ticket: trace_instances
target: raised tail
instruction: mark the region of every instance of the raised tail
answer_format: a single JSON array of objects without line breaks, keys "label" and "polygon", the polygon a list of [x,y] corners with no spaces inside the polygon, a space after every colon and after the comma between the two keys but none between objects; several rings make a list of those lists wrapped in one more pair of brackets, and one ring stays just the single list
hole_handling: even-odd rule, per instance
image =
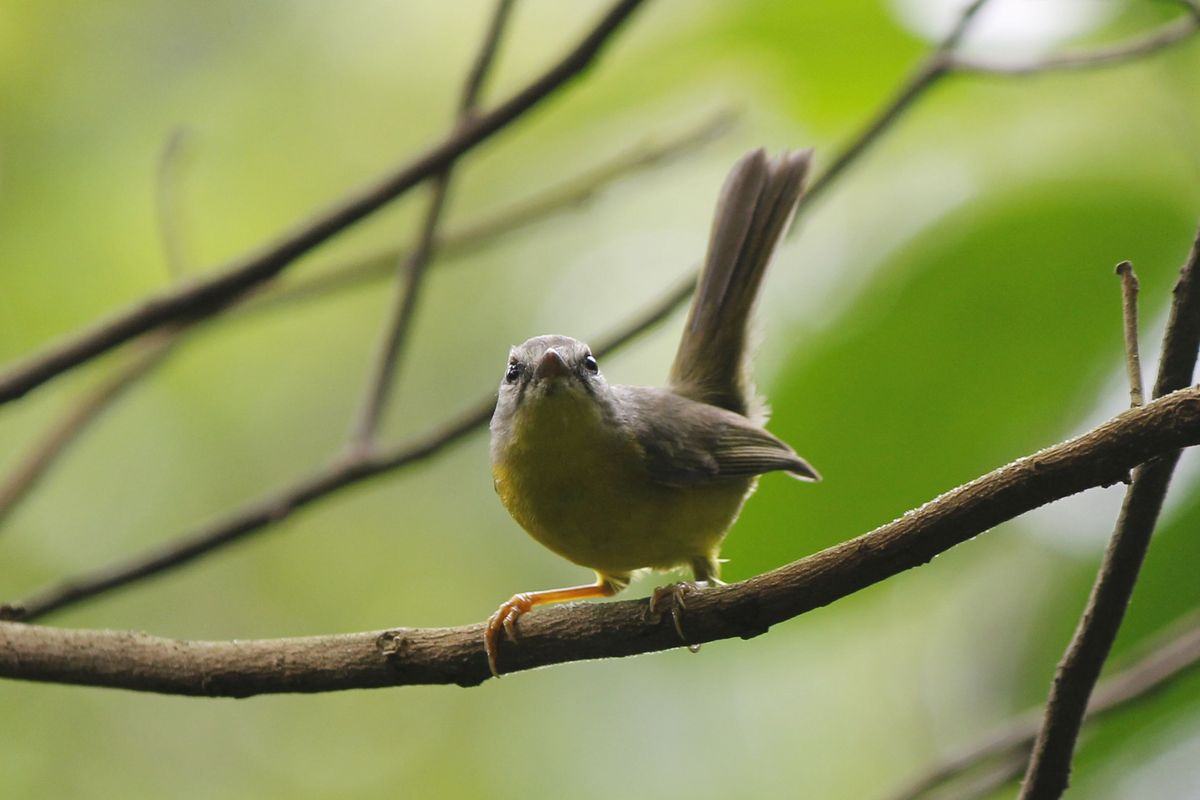
[{"label": "raised tail", "polygon": [[718,200],[706,258],[669,380],[671,389],[678,394],[750,417],[759,411],[749,374],[748,323],[765,271],[775,247],[795,209],[809,167],[811,151],[786,152],[771,160],[761,148],[742,157],[732,168]]}]

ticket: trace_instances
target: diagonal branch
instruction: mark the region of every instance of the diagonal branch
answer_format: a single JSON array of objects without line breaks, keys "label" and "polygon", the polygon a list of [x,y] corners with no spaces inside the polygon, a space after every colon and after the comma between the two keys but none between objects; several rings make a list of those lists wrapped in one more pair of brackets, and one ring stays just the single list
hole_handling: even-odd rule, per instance
[{"label": "diagonal branch", "polygon": [[1011,64],[987,62],[957,55],[955,51],[987,0],[977,0],[966,7],[952,31],[914,71],[909,78],[868,124],[813,182],[800,202],[798,213],[824,193],[828,185],[856,161],[882,135],[896,124],[915,102],[943,79],[951,75],[988,75],[1000,77],[1027,76],[1050,72],[1116,66],[1152,55],[1188,40],[1200,32],[1200,12],[1194,4],[1187,2],[1188,13],[1155,31],[1129,41],[1076,53],[1049,57],[1023,64]]},{"label": "diagonal branch", "polygon": [[53,464],[82,433],[120,396],[138,380],[149,373],[165,359],[179,338],[179,330],[163,329],[138,342],[137,352],[123,365],[81,396],[70,408],[45,431],[19,459],[16,465],[0,484],[0,526],[17,505],[35,488]]},{"label": "diagonal branch", "polygon": [[[970,30],[972,23],[989,0],[973,0],[961,13],[952,29],[868,123],[813,181],[799,202],[796,214],[800,214],[869,149],[879,137],[892,128],[910,108],[950,71],[950,56]],[[788,234],[793,235],[799,228],[794,223]]]},{"label": "diagonal branch", "polygon": [[[434,249],[439,262],[464,254],[553,215],[580,206],[616,180],[640,170],[663,164],[727,132],[733,117],[724,111],[669,138],[626,149],[618,155],[521,202],[437,237]],[[96,418],[178,348],[173,347],[211,316],[145,336],[132,360],[76,399],[64,413],[50,425],[0,485],[0,528],[16,506],[24,500],[73,441],[85,432]],[[398,248],[389,248],[331,269],[326,273],[281,285],[270,284],[247,294],[233,304],[228,320],[329,296],[391,275],[397,262],[412,255]]]},{"label": "diagonal branch", "polygon": [[[1200,667],[1200,615],[1192,615],[1178,630],[1170,634],[1131,664],[1097,684],[1088,706],[1085,721],[1091,722],[1143,700]],[[1001,759],[1003,768],[999,786],[1023,774],[1041,723],[1042,711],[1039,707],[1021,715],[925,772],[888,796],[889,800],[915,800],[994,759]],[[954,796],[976,796],[963,792]]]},{"label": "diagonal branch", "polygon": [[948,60],[947,67],[959,73],[989,75],[1001,77],[1017,77],[1056,71],[1079,70],[1118,65],[1167,49],[1188,40],[1200,30],[1200,16],[1189,3],[1189,11],[1173,22],[1135,39],[1076,53],[1069,53],[1022,64],[1012,64],[955,56]]},{"label": "diagonal branch", "polygon": [[[1180,452],[1175,450],[1139,467],[1134,473],[1113,534],[1079,625],[1056,671],[1046,706],[1044,721],[1036,742],[1020,795],[1023,800],[1058,799],[1068,786],[1075,744],[1093,688],[1115,640],[1134,589]],[[1200,347],[1200,230],[1176,284],[1154,394],[1158,398],[1191,383]]]},{"label": "diagonal branch", "polygon": [[253,287],[278,275],[297,259],[455,162],[461,155],[507,127],[590,66],[609,40],[644,0],[618,0],[582,40],[564,58],[500,105],[455,130],[451,135],[410,162],[352,193],[298,225],[274,242],[224,267],[216,274],[149,299],[32,356],[0,373],[0,404],[12,401],[68,370],[139,335],[160,326],[218,312],[230,302]]},{"label": "diagonal branch", "polygon": [[[435,240],[447,200],[454,163],[451,163],[435,177],[417,244],[402,262],[397,278],[392,310],[363,397],[361,408],[354,422],[348,441],[350,451],[365,451],[373,448],[380,422],[394,383],[395,373],[419,298],[424,276],[434,256]],[[514,0],[498,0],[488,29],[465,84],[457,111],[455,129],[469,124],[475,112],[479,94],[496,55]]]},{"label": "diagonal branch", "polygon": [[[688,599],[688,635],[694,643],[759,636],[775,625],[931,560],[936,555],[1026,511],[1089,488],[1114,483],[1134,467],[1182,447],[1200,444],[1200,387],[1181,390],[1123,414],[1078,437],[1020,459],[953,490],[867,534],[741,583],[693,592]],[[60,629],[0,621],[0,677],[190,695],[243,697],[262,693],[313,692],[412,684],[477,685],[490,676],[482,644],[483,624],[437,629],[405,628],[379,632],[256,641],[196,642],[172,640],[131,632]],[[523,617],[520,643],[505,645],[504,663],[515,671],[558,663],[652,652],[684,646],[669,615],[649,615],[647,599],[550,608]]]},{"label": "diagonal branch", "polygon": [[[485,425],[494,408],[494,393],[489,393],[470,409],[415,440],[381,453],[361,452],[335,462],[287,486],[190,533],[126,560],[95,569],[47,588],[21,602],[0,607],[0,619],[32,619],[172,569],[282,521],[304,506],[356,483],[416,464],[434,455]],[[620,329],[604,337],[595,348],[598,358],[624,345],[665,319],[694,290],[694,280],[688,279],[677,285],[667,297]]]},{"label": "diagonal branch", "polygon": [[[401,448],[372,461],[389,465],[383,468],[369,467],[350,471],[340,479],[331,479],[332,466],[260,502],[286,508],[287,512],[277,517],[256,513],[260,504],[253,504],[229,516],[224,523],[204,528],[178,541],[165,544],[144,556],[83,575],[76,579],[40,592],[21,606],[32,616],[37,616],[168,569],[217,548],[246,534],[266,528],[289,513],[294,499],[307,496],[303,489],[314,481],[328,487],[311,499],[410,462],[407,456],[419,450],[425,458],[457,441],[472,430],[485,424],[490,414],[491,396],[480,401],[473,411],[450,421],[410,448]],[[853,139],[814,182],[798,204],[796,216],[804,213],[812,200],[831,185],[888,130],[896,123],[915,100],[925,95],[937,80],[924,74],[929,71],[942,72],[947,55],[958,43],[986,0],[976,0],[966,10],[953,31],[910,81],[906,82],[864,130]],[[661,299],[651,318],[660,319],[685,302],[690,295],[673,290]],[[345,279],[357,282],[360,268],[363,274],[379,267],[364,263]],[[301,294],[325,289],[301,284],[287,290]],[[312,280],[341,284],[342,278],[320,277]],[[8,607],[9,616],[20,614],[19,607]],[[270,298],[263,297],[263,305],[270,304]],[[617,342],[625,340],[618,333]],[[571,194],[564,191],[564,199]]]}]

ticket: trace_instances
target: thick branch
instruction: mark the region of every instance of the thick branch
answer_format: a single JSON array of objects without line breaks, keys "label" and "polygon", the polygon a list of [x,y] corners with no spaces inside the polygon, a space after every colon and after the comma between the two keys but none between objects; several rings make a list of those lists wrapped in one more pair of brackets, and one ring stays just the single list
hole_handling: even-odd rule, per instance
[{"label": "thick branch", "polygon": [[[931,560],[934,556],[1024,512],[1085,489],[1117,482],[1133,467],[1182,447],[1200,444],[1200,387],[1182,390],[1125,413],[1083,435],[1014,462],[947,493],[872,532],[747,581],[688,594],[687,629],[692,643],[757,636],[779,623]],[[482,644],[483,624],[447,629],[401,629],[370,633],[260,641],[184,642],[129,632],[63,630],[17,623],[0,623],[0,676],[191,695],[240,696],[277,692],[311,692],[410,684],[478,684],[490,676]],[[504,643],[503,663],[512,671],[564,662],[647,653],[682,646],[669,616],[651,619],[646,600],[546,608],[522,617],[520,643]]]},{"label": "thick branch", "polygon": [[[281,521],[308,504],[356,483],[423,461],[484,426],[491,415],[495,400],[493,393],[489,393],[467,411],[414,441],[405,443],[389,451],[353,453],[278,491],[238,509],[227,516],[186,535],[124,561],[96,569],[45,589],[21,602],[0,607],[0,618],[29,620],[174,568]],[[631,341],[663,320],[693,292],[694,280],[688,277],[657,304],[626,325],[598,341],[594,348],[599,358]]]},{"label": "thick branch", "polygon": [[[1085,714],[1089,698],[1118,633],[1146,553],[1180,452],[1175,450],[1137,468],[1127,493],[1112,537],[1079,625],[1056,671],[1045,712],[1045,718],[1033,750],[1020,796],[1024,800],[1055,800],[1067,789],[1077,735]],[[1156,398],[1190,384],[1200,349],[1200,282],[1195,274],[1200,270],[1200,231],[1176,284],[1154,393]]]},{"label": "thick branch", "polygon": [[[225,523],[205,529],[176,543],[168,544],[141,558],[94,572],[37,595],[26,604],[32,617],[153,574],[158,570],[145,567],[147,562],[158,564],[160,570],[172,567],[238,538],[242,535],[265,528],[285,514],[273,518],[269,515],[232,537],[230,532],[247,524],[247,516],[263,517],[252,513],[260,504],[254,504],[228,518]],[[945,71],[949,53],[965,33],[970,22],[986,0],[977,0],[966,9],[955,28],[913,77],[813,183],[798,205],[797,217],[807,209],[809,202],[828,187],[880,137],[897,122],[910,105],[936,83],[936,77],[926,73]],[[486,421],[491,406],[484,400],[475,411],[449,423],[423,440],[415,449],[429,456]],[[364,263],[336,276],[323,276],[284,290],[296,297],[321,293],[327,289],[366,279],[368,273],[380,269],[379,262]],[[304,486],[315,481],[336,489],[377,474],[383,470],[362,467],[361,476],[329,481],[331,470],[326,470],[262,502],[283,504],[290,510],[289,499],[298,495]],[[476,235],[490,235],[493,227],[512,222],[514,217],[523,222],[536,218],[543,211],[536,202],[531,204],[528,218],[515,211],[510,218],[498,217],[494,225],[484,224],[473,230],[459,232],[467,246]],[[660,310],[651,315],[655,319],[664,316],[687,299],[688,294],[673,290],[660,301]],[[410,448],[402,448],[373,461],[393,465],[409,464]],[[585,196],[594,190],[582,181],[578,196]],[[569,202],[573,191],[567,188],[562,195],[563,202]],[[272,303],[274,298],[262,296],[263,306]],[[548,200],[546,205],[554,207],[557,203]],[[17,613],[11,606],[6,613]],[[660,156],[650,153],[651,160]],[[179,559],[177,553],[187,554]]]},{"label": "thick branch", "polygon": [[0,374],[0,404],[11,401],[66,371],[137,336],[163,324],[215,313],[235,298],[259,284],[276,276],[295,260],[425,180],[441,172],[463,154],[505,128],[589,66],[610,38],[644,0],[618,0],[582,41],[559,62],[495,109],[472,120],[422,155],[380,179],[353,192],[340,201],[302,223],[274,243],[223,268],[215,275],[147,300],[99,324],[46,349]]}]

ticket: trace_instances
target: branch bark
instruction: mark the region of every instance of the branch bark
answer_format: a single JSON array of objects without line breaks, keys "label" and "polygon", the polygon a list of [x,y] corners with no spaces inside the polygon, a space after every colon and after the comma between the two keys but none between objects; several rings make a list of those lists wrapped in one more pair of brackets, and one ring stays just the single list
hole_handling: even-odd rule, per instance
[{"label": "branch bark", "polygon": [[[669,161],[726,133],[734,120],[726,111],[663,140],[632,147],[522,202],[442,234],[435,238],[434,248],[438,261],[461,255],[557,214],[584,204],[617,179]],[[57,420],[53,421],[0,484],[0,531],[11,512],[30,494],[69,446],[109,407],[174,352],[184,338],[188,342],[208,317],[141,336],[132,346],[138,349],[130,361],[104,378],[96,387],[81,394]],[[412,257],[412,251],[391,247],[332,268],[328,272],[281,285],[264,285],[234,301],[229,320],[333,295],[391,275],[397,262]]]},{"label": "branch bark", "polygon": [[[1200,441],[1200,387],[1192,387],[1128,411],[1085,434],[1013,462],[949,492],[871,532],[765,574],[737,584],[690,593],[686,622],[692,643],[758,636],[775,625],[931,560],[936,555],[1026,511],[1085,489],[1121,481],[1134,466]],[[0,677],[109,687],[187,695],[244,697],[262,693],[313,692],[412,684],[478,685],[490,675],[482,645],[483,624],[443,629],[404,628],[356,634],[256,641],[194,642],[165,639],[132,632],[70,630],[0,622]],[[653,618],[644,600],[551,607],[524,616],[519,644],[504,642],[504,663],[512,672],[563,662],[653,652],[682,646],[669,615]]]},{"label": "branch bark", "polygon": [[[1174,449],[1137,468],[1127,493],[1112,537],[1079,625],[1055,673],[1043,720],[1020,793],[1021,800],[1053,800],[1061,796],[1068,786],[1075,745],[1091,693],[1120,629],[1181,451]],[[1176,283],[1154,394],[1158,398],[1191,383],[1200,347],[1200,282],[1195,275],[1200,268],[1200,230]]]},{"label": "branch bark", "polygon": [[588,67],[643,0],[618,0],[575,48],[542,75],[488,113],[479,116],[412,161],[349,195],[303,222],[275,242],[222,268],[215,275],[144,301],[13,366],[0,375],[0,404],[10,402],[74,367],[156,327],[214,313],[256,285],[275,277],[300,257],[455,162],[463,154],[510,125]]},{"label": "branch bark", "polygon": [[1127,374],[1130,386],[1130,406],[1141,406],[1144,402],[1144,396],[1138,330],[1138,300],[1139,282],[1132,265],[1129,261],[1121,261],[1116,268],[1116,273],[1120,277],[1122,292],[1123,333]]},{"label": "branch bark", "polygon": [[[295,509],[346,486],[426,458],[485,424],[492,408],[489,395],[468,411],[414,442],[370,458],[365,455],[329,466],[208,526],[124,562],[93,571],[44,590],[22,603],[0,607],[0,617],[30,619],[180,565],[285,518]],[[804,214],[811,202],[847,170],[881,135],[894,126],[914,101],[928,92],[943,72],[955,66],[949,55],[967,31],[971,21],[988,0],[975,0],[964,12],[952,32],[857,137],[853,139],[816,180],[801,199],[796,214]],[[677,288],[671,289],[651,312],[610,338],[611,346],[618,346],[665,316],[688,299],[695,274]],[[628,4],[619,4],[592,34],[609,36],[624,18],[612,22],[614,15]],[[320,276],[311,286],[306,283],[283,290],[299,295],[323,292]],[[1174,36],[1150,36],[1165,47],[1176,42]],[[543,212],[533,204],[529,219]],[[592,190],[584,183],[579,188],[583,195]],[[1138,56],[1155,52],[1137,47]],[[263,305],[270,305],[274,299],[262,296]],[[5,379],[0,375],[0,404]],[[346,275],[347,282],[357,280],[358,275]],[[470,232],[462,232],[463,238],[473,238]],[[564,202],[573,194],[563,191]],[[489,234],[488,225],[481,226]]]},{"label": "branch bark", "polygon": [[[1182,626],[1182,631],[1171,633],[1128,666],[1098,683],[1088,705],[1085,721],[1089,723],[1144,699],[1192,672],[1200,663],[1200,615],[1194,615]],[[1002,759],[1004,771],[1000,786],[1025,772],[1029,753],[1041,727],[1042,709],[1038,708],[1021,715],[918,776],[889,796],[888,800],[915,800],[994,759]],[[954,796],[976,796],[964,791]]]},{"label": "branch bark", "polygon": [[[32,619],[162,573],[275,524],[313,502],[359,482],[419,463],[484,426],[493,412],[495,397],[491,392],[466,411],[415,440],[383,452],[354,452],[275,492],[250,503],[224,517],[193,532],[128,559],[93,570],[44,589],[21,602],[0,606],[0,619]],[[694,291],[694,279],[689,278],[676,286],[665,298],[623,327],[599,340],[593,348],[599,358],[628,343],[670,315]]]}]

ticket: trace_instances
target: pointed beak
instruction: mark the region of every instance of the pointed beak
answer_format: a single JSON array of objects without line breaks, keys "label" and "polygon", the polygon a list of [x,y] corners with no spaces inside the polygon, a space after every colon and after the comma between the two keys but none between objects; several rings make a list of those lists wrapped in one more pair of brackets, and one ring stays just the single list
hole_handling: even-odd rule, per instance
[{"label": "pointed beak", "polygon": [[560,378],[569,374],[569,369],[565,361],[554,348],[549,348],[545,352],[535,368],[534,378],[540,380],[550,380]]}]

